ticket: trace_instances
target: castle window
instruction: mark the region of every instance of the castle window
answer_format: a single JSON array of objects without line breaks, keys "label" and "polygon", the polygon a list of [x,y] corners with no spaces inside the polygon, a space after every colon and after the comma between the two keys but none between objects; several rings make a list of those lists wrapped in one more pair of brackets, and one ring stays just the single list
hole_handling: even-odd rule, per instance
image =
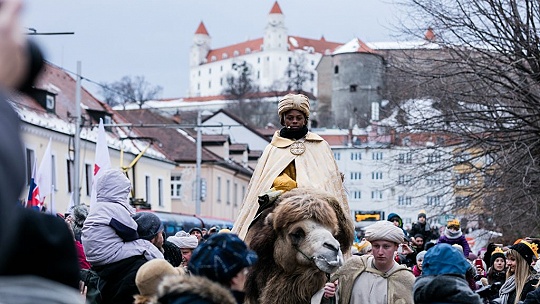
[{"label": "castle window", "polygon": [[209,81],[208,86],[209,90],[211,87],[211,81]]},{"label": "castle window", "polygon": [[223,86],[223,78],[220,78],[220,85]]},{"label": "castle window", "polygon": [[311,63],[312,67],[315,63],[314,60],[312,60]]},{"label": "castle window", "polygon": [[235,57],[239,56],[239,51],[235,50],[233,53],[234,58]]},{"label": "castle window", "polygon": [[198,73],[198,76],[201,76],[201,71],[199,69]]},{"label": "castle window", "polygon": [[221,72],[223,72],[223,66],[221,66],[220,69]]},{"label": "castle window", "polygon": [[268,55],[267,57],[267,61],[270,61],[270,57]]},{"label": "castle window", "polygon": [[288,59],[289,64],[290,63],[292,62],[292,58],[290,56]]},{"label": "castle window", "polygon": [[257,63],[260,63],[261,61],[260,57],[257,58]]},{"label": "castle window", "polygon": [[260,71],[257,71],[257,79],[260,79]]},{"label": "castle window", "polygon": [[246,48],[245,51],[246,54],[250,54],[251,53],[251,49],[250,48]]},{"label": "castle window", "polygon": [[357,90],[357,85],[350,85],[349,91],[352,92],[356,92]]},{"label": "castle window", "polygon": [[339,66],[336,65],[334,68],[334,74],[338,74],[339,72]]},{"label": "castle window", "polygon": [[212,72],[212,69],[210,67],[209,69],[209,74],[213,73]]},{"label": "castle window", "polygon": [[212,62],[217,60],[216,56],[211,56],[211,60]]},{"label": "castle window", "polygon": [[222,54],[222,59],[227,59],[228,57],[229,56],[225,53]]}]

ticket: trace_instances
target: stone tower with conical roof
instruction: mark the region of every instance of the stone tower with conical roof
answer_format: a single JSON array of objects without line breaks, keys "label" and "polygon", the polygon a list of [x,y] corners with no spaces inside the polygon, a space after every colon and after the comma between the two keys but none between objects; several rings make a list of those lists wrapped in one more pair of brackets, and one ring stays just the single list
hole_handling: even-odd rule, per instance
[{"label": "stone tower with conical roof", "polygon": [[201,64],[206,63],[206,58],[210,50],[211,44],[211,39],[202,20],[197,29],[193,38],[193,44],[191,48],[190,59],[190,66],[192,67],[197,66]]}]

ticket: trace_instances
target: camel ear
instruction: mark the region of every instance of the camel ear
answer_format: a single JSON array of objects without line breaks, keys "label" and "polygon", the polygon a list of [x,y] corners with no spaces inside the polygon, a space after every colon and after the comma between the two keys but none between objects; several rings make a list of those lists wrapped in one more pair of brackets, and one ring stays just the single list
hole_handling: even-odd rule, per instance
[{"label": "camel ear", "polygon": [[269,213],[265,218],[264,221],[264,225],[268,225],[273,226],[274,212]]}]

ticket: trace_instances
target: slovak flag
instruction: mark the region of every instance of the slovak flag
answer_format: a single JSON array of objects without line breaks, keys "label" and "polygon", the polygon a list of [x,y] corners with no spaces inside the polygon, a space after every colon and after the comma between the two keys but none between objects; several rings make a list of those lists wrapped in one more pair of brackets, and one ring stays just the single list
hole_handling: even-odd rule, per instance
[{"label": "slovak flag", "polygon": [[[52,160],[51,145],[52,139],[50,139],[46,149],[39,167],[37,171],[35,170],[36,166],[35,167],[36,162],[34,162],[32,177],[31,179],[27,206],[35,209],[41,210],[45,201],[46,197],[52,193]],[[52,207],[53,202],[51,201],[48,209],[52,212],[53,206]]]},{"label": "slovak flag", "polygon": [[96,182],[101,175],[104,171],[111,168],[111,165],[106,136],[105,130],[103,124],[103,120],[100,118],[97,137],[95,155],[95,160],[94,165],[92,185],[91,198],[91,206],[97,201]]},{"label": "slovak flag", "polygon": [[34,160],[31,179],[26,207],[36,209],[38,212],[40,208],[40,204],[39,189],[36,183],[36,163],[37,161],[34,157]]}]

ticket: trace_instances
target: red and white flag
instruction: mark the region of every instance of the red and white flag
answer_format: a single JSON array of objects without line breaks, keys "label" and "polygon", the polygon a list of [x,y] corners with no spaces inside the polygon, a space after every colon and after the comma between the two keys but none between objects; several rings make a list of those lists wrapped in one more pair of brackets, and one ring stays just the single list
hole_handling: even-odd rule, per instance
[{"label": "red and white flag", "polygon": [[[32,207],[41,210],[44,204],[46,198],[51,195],[53,186],[52,169],[52,160],[51,145],[52,139],[50,139],[45,151],[41,162],[39,167],[37,171],[36,171],[34,162],[33,174],[30,185],[28,200],[28,207]],[[53,204],[52,199],[50,199],[48,211],[53,213]]]},{"label": "red and white flag", "polygon": [[91,205],[97,201],[96,182],[103,172],[111,167],[110,159],[106,137],[106,133],[103,125],[103,121],[100,117],[100,119],[96,144],[95,157],[93,175],[91,197]]}]

